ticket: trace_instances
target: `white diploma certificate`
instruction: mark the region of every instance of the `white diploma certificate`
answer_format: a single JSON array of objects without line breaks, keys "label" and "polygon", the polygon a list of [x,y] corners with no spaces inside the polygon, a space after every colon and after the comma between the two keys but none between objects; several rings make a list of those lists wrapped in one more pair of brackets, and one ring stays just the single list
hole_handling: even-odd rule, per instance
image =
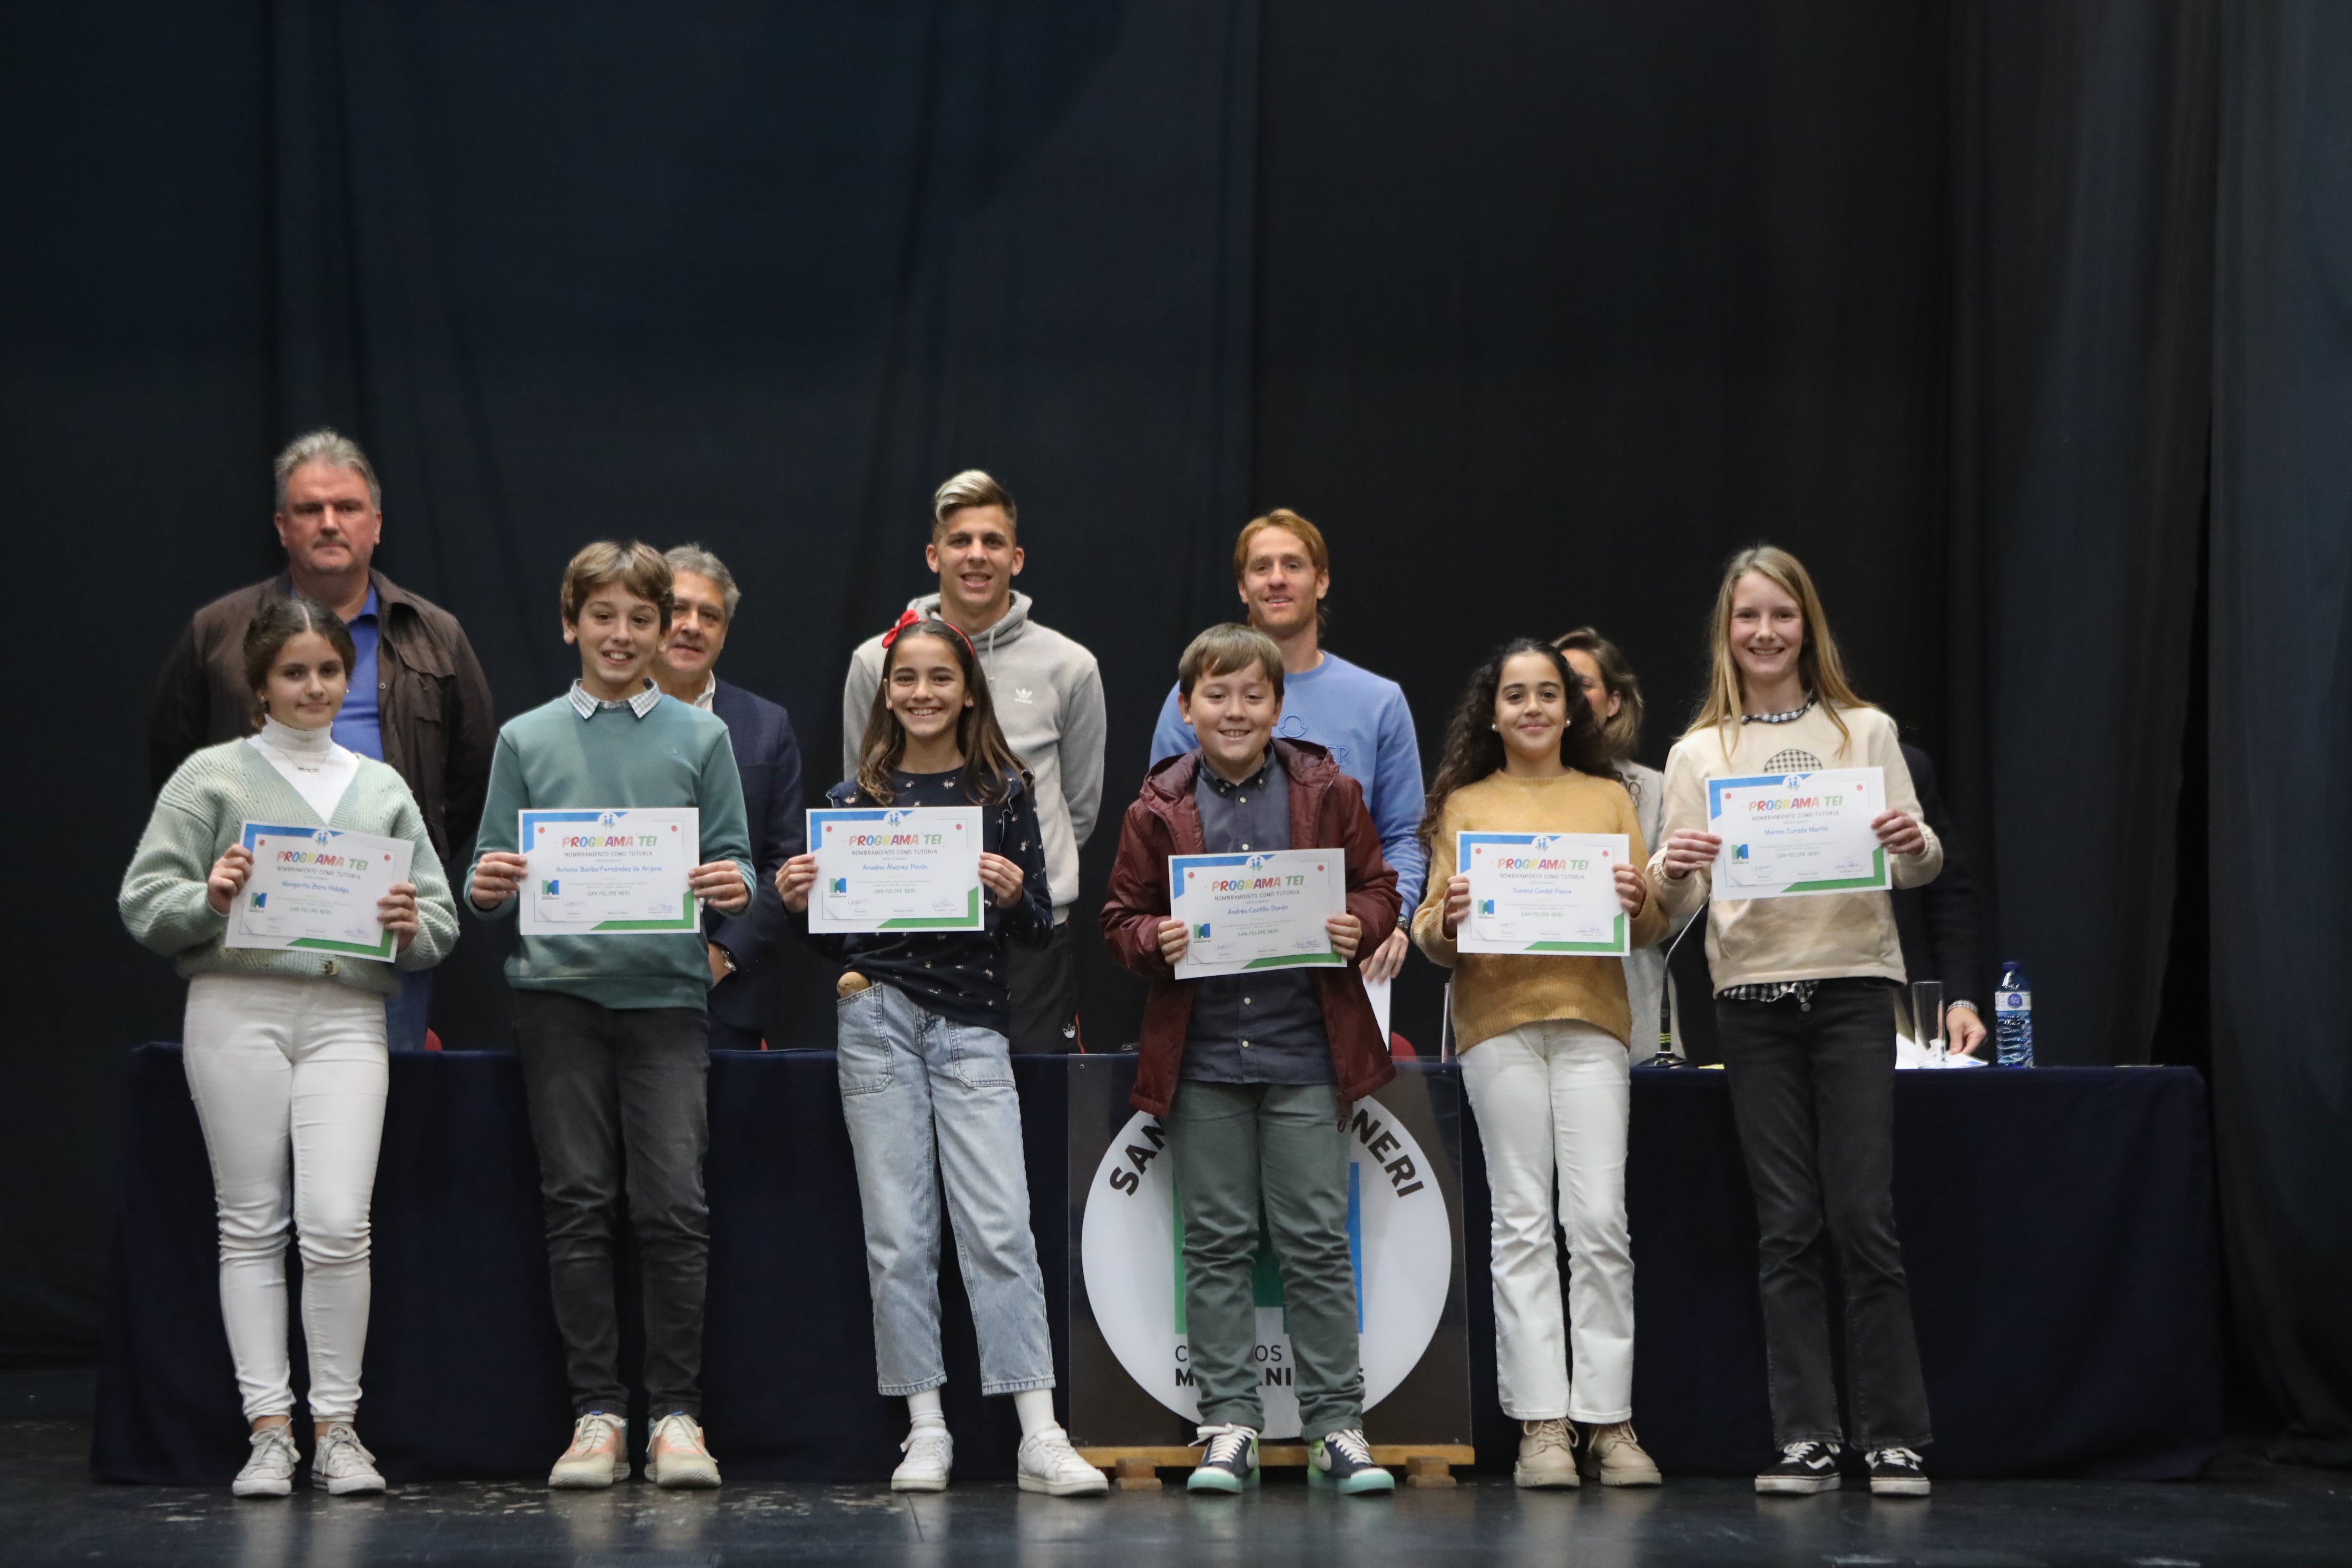
[{"label": "white diploma certificate", "polygon": [[688,874],[698,861],[698,811],[695,808],[641,808],[520,811],[518,845],[528,858],[520,914],[521,932],[531,935],[635,934],[697,931],[700,921],[698,902],[688,889]]},{"label": "white diploma certificate", "polygon": [[894,931],[983,931],[987,897],[979,875],[983,815],[979,807],[815,809],[808,812],[808,842],[818,861],[818,877],[810,897],[809,929],[814,932],[850,933]]},{"label": "white diploma certificate", "polygon": [[1332,947],[1326,920],[1345,912],[1345,864],[1341,850],[1320,849],[1170,857],[1171,918],[1184,921],[1190,936],[1186,957],[1173,966],[1177,979],[1191,979],[1279,968],[1339,966],[1345,963]]},{"label": "white diploma certificate", "polygon": [[317,950],[389,963],[396,956],[394,934],[379,921],[377,903],[395,884],[408,880],[414,848],[409,841],[327,827],[247,823],[242,825],[239,843],[254,857],[251,874],[234,904],[223,945],[229,948]]},{"label": "white diploma certificate", "polygon": [[1891,886],[1887,854],[1870,826],[1888,806],[1883,768],[1870,767],[1785,775],[1724,778],[1708,781],[1708,831],[1723,840],[1712,870],[1712,896],[1724,900],[1889,889]]},{"label": "white diploma certificate", "polygon": [[1622,957],[1629,952],[1628,921],[1618,897],[1614,868],[1629,863],[1630,841],[1628,835],[1464,832],[1457,836],[1456,872],[1470,879],[1471,912],[1468,923],[1456,933],[1457,951],[1466,953],[1568,954]]}]

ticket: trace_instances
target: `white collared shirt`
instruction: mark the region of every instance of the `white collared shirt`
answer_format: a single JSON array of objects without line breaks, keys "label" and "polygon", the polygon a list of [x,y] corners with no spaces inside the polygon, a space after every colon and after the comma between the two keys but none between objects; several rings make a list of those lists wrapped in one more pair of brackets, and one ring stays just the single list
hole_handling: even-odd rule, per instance
[{"label": "white collared shirt", "polygon": [[707,712],[714,711],[716,683],[715,671],[706,672],[706,681],[702,690],[692,700],[691,706]]},{"label": "white collared shirt", "polygon": [[572,705],[583,720],[592,720],[602,710],[627,708],[636,719],[643,719],[661,699],[662,691],[649,677],[641,691],[625,700],[610,700],[599,699],[587,692],[580,680],[576,678],[568,694]]}]

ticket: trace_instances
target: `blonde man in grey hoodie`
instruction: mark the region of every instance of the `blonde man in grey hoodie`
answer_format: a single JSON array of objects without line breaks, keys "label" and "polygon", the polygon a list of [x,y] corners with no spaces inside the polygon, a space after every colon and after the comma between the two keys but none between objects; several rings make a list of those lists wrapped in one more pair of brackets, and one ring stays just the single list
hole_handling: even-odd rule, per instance
[{"label": "blonde man in grey hoodie", "polygon": [[[1007,740],[1029,770],[1045,851],[1055,922],[1052,941],[1043,951],[1010,950],[1011,1045],[1015,1051],[1067,1051],[1077,1045],[1076,989],[1068,917],[1079,891],[1079,851],[1097,825],[1102,781],[1107,717],[1097,659],[1084,646],[1031,619],[1032,600],[1012,587],[1025,561],[1017,535],[1017,510],[1010,493],[988,473],[971,468],[949,479],[935,493],[933,531],[924,556],[940,589],[909,601],[909,610],[943,618],[971,638]],[[843,712],[844,776],[853,777],[884,657],[878,634],[855,650],[845,684]]]}]

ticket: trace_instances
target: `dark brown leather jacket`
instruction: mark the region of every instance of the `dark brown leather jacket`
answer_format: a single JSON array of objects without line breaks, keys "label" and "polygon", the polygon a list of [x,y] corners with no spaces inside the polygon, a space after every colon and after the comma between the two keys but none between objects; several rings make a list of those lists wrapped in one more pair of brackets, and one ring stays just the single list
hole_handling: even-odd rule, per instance
[{"label": "dark brown leather jacket", "polygon": [[[1105,943],[1116,960],[1150,981],[1132,1106],[1165,1117],[1178,1085],[1195,986],[1176,980],[1159,949],[1158,928],[1169,916],[1168,856],[1204,853],[1203,832],[1193,791],[1201,756],[1197,750],[1169,759],[1150,772],[1138,800],[1129,806],[1100,920]],[[1273,743],[1288,777],[1292,847],[1339,848],[1346,856],[1346,909],[1363,923],[1359,955],[1368,953],[1388,938],[1399,918],[1394,870],[1384,864],[1378,833],[1357,784],[1342,773],[1320,745],[1284,740]],[[1343,1104],[1370,1094],[1396,1077],[1391,1051],[1378,1026],[1357,964],[1314,969],[1339,1096]]]},{"label": "dark brown leather jacket", "polygon": [[[457,620],[450,613],[372,572],[379,605],[378,698],[384,759],[409,784],[445,868],[462,865],[479,822],[497,733],[497,720],[487,679]],[[151,721],[150,757],[152,786],[158,790],[184,759],[198,749],[254,732],[254,700],[243,675],[242,640],[254,616],[268,597],[290,593],[290,579],[284,574],[224,595],[197,611],[169,655],[159,678]]]}]

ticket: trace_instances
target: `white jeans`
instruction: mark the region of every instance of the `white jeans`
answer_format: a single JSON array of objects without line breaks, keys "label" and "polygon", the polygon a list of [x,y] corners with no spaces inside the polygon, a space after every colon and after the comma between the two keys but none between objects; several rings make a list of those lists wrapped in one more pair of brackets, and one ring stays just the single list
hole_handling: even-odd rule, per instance
[{"label": "white jeans", "polygon": [[[1568,1418],[1602,1425],[1630,1419],[1633,1342],[1633,1272],[1623,1196],[1630,1087],[1628,1048],[1605,1031],[1580,1020],[1548,1020],[1517,1028],[1481,1042],[1461,1055],[1463,1076],[1482,1141],[1492,1203],[1491,1258],[1500,1402],[1506,1414],[1521,1421]],[[1564,1322],[1554,1239],[1555,1212],[1567,1233],[1570,1259],[1569,1310]]]},{"label": "white jeans", "polygon": [[184,1031],[184,1065],[213,1167],[220,1233],[220,1295],[224,1320],[247,1418],[291,1414],[284,1258],[289,1221],[299,1235],[303,1265],[302,1315],[310,1364],[309,1405],[313,1421],[351,1420],[356,1414],[370,1305],[370,1209],[388,1080],[383,999],[330,980],[201,974],[190,982]]}]

